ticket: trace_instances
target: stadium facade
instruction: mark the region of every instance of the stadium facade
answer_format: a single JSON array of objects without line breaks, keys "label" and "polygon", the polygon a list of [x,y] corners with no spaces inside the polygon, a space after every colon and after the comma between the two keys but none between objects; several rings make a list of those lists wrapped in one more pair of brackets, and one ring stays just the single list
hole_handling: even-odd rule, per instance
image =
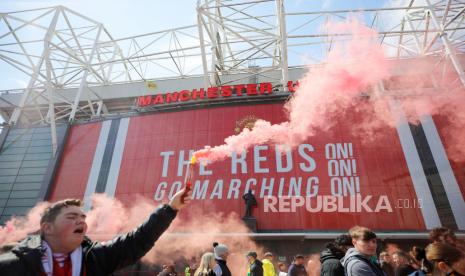
[{"label": "stadium facade", "polygon": [[[137,194],[161,203],[182,186],[189,158],[193,151],[208,145],[218,145],[258,118],[277,123],[287,120],[282,105],[293,93],[298,82],[310,67],[319,65],[334,43],[347,37],[344,33],[329,35],[296,26],[346,18],[355,11],[305,12],[286,11],[282,0],[245,2],[209,1],[198,3],[198,24],[115,40],[100,23],[61,6],[2,14],[5,34],[0,39],[1,61],[31,76],[26,89],[3,91],[0,95],[0,111],[5,120],[0,140],[0,215],[3,223],[13,215],[23,215],[40,200],[54,201],[65,198],[84,198],[86,208],[91,208],[90,196],[95,193],[104,193],[130,204]],[[373,141],[366,141],[353,134],[352,127],[365,114],[355,113],[336,122],[332,130],[322,132],[284,154],[274,145],[257,145],[248,151],[201,169],[193,188],[194,206],[200,206],[207,212],[245,214],[245,206],[242,195],[250,189],[254,190],[259,206],[252,212],[257,220],[257,230],[250,235],[265,242],[276,240],[320,240],[310,246],[315,246],[357,224],[373,228],[384,238],[409,241],[426,238],[429,230],[438,226],[447,226],[460,232],[465,230],[465,183],[464,164],[450,158],[448,141],[444,139],[448,131],[447,119],[425,115],[417,126],[405,122],[384,131]],[[391,49],[388,61],[397,69],[394,78],[405,78],[403,68],[420,59],[434,61],[418,69],[417,74],[437,78],[454,76],[451,82],[462,88],[465,84],[463,49],[464,8],[460,1],[449,1],[421,5],[414,1],[405,7],[383,8],[361,11],[378,31],[380,43]],[[268,196],[307,196],[316,194],[349,196],[359,194],[370,197],[366,208],[358,203],[342,202],[343,211],[301,208],[285,212],[263,208]],[[408,92],[411,87],[390,87],[388,81],[380,85],[383,94],[393,98]],[[20,31],[26,28],[42,30],[39,39],[23,38]],[[441,89],[432,81],[424,89],[428,94]],[[299,58],[305,50],[316,54],[303,60]],[[385,207],[387,201],[392,210],[382,209],[375,213],[378,203]],[[398,20],[387,28],[385,23],[388,18]],[[393,107],[392,111],[402,118],[402,111]]]}]

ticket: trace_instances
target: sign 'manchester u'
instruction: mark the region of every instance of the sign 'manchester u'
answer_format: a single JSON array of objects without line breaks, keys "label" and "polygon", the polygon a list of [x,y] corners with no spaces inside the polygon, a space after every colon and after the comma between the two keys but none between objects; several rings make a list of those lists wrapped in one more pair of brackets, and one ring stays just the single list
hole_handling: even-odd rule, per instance
[{"label": "sign 'manchester u'", "polygon": [[[185,102],[194,100],[213,99],[221,97],[226,98],[233,96],[233,94],[237,96],[246,96],[269,95],[273,93],[273,86],[269,81],[257,84],[247,84],[227,85],[219,87],[210,87],[206,89],[202,88],[190,90],[182,90],[178,92],[164,93],[153,95],[141,96],[137,98],[137,106],[141,107],[145,106],[167,104],[175,102]],[[287,86],[289,92],[295,92],[296,86],[298,86],[298,80],[294,85],[294,81],[288,81]]]}]

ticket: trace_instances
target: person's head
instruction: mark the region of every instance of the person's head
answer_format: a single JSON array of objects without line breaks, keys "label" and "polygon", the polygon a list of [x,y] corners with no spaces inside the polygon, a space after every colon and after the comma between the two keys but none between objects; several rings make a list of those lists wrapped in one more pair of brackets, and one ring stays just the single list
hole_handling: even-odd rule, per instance
[{"label": "person's head", "polygon": [[278,269],[283,272],[287,272],[287,267],[285,263],[281,262],[279,262],[278,265]]},{"label": "person's head", "polygon": [[411,259],[415,264],[418,267],[423,271],[428,273],[432,271],[432,265],[426,258],[426,253],[425,248],[420,247],[416,246],[413,246],[411,250],[409,251],[409,255]]},{"label": "person's head", "polygon": [[227,246],[223,244],[218,244],[218,245],[214,247],[214,253],[216,258],[220,258],[224,260],[226,260],[229,254],[229,251]]},{"label": "person's head", "polygon": [[166,270],[168,273],[172,273],[175,272],[175,266],[171,264],[172,265],[168,265],[166,269]]},{"label": "person's head", "polygon": [[304,256],[299,254],[295,256],[294,259],[294,264],[299,265],[303,265],[304,263]]},{"label": "person's head", "polygon": [[338,249],[344,253],[350,248],[353,247],[352,240],[351,236],[347,234],[342,234],[338,236],[337,236],[334,242],[334,243]]},{"label": "person's head", "polygon": [[452,276],[453,275],[465,275],[465,253],[450,244],[437,242],[431,244],[427,246],[426,251],[426,256],[427,260],[431,262],[433,267],[433,275],[437,276],[448,275],[453,272]]},{"label": "person's head", "polygon": [[369,229],[365,227],[355,226],[349,230],[349,234],[351,237],[353,246],[362,254],[368,256],[372,256],[376,255],[377,243],[377,238],[375,233]]},{"label": "person's head", "polygon": [[216,264],[215,257],[214,253],[210,252],[209,252],[202,254],[201,260],[199,266],[194,275],[195,276],[202,272],[205,276],[208,272],[208,271],[213,269]]},{"label": "person's head", "polygon": [[342,256],[346,253],[349,248],[353,247],[352,240],[352,238],[347,234],[342,234],[338,236],[337,236],[335,240],[332,242],[326,243],[325,247],[331,251],[333,255],[342,255]]},{"label": "person's head", "polygon": [[57,202],[45,209],[40,221],[40,231],[42,236],[56,253],[68,253],[74,251],[82,242],[87,229],[87,225],[85,221],[86,216],[81,209],[82,202],[78,199],[66,199]]},{"label": "person's head", "polygon": [[448,228],[444,227],[437,227],[439,228],[434,228],[430,233],[429,237],[432,243],[437,242],[453,244],[455,243],[457,239],[454,231]]},{"label": "person's head", "polygon": [[267,252],[264,254],[264,258],[270,260],[270,261],[274,259],[274,257],[272,253],[271,252]]},{"label": "person's head", "polygon": [[426,259],[426,252],[424,248],[416,246],[413,246],[410,251],[409,254],[414,260],[419,261]]},{"label": "person's head", "polygon": [[253,251],[251,251],[247,253],[246,256],[248,262],[250,263],[254,262],[257,258],[257,253]]},{"label": "person's head", "polygon": [[381,262],[390,263],[391,263],[391,257],[388,252],[384,251],[380,253],[380,257],[379,258]]},{"label": "person's head", "polygon": [[410,259],[408,255],[403,251],[397,251],[393,253],[392,258],[394,265],[397,266],[406,265],[410,263],[409,261]]}]

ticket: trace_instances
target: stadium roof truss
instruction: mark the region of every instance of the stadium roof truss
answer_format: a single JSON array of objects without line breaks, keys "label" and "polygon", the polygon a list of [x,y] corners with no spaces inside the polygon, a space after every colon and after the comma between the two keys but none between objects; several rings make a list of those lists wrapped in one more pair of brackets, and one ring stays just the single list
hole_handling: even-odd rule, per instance
[{"label": "stadium roof truss", "polygon": [[[0,103],[8,104],[10,108],[2,108],[1,115],[12,124],[49,124],[52,130],[52,144],[56,151],[56,123],[93,118],[113,112],[107,106],[107,102],[96,91],[96,87],[160,79],[202,76],[204,87],[225,85],[228,81],[222,76],[244,73],[248,75],[260,75],[270,71],[278,71],[280,77],[274,80],[285,87],[289,76],[289,68],[321,64],[335,43],[347,39],[349,33],[329,33],[324,30],[325,23],[345,21],[352,17],[358,18],[378,31],[380,43],[384,45],[390,58],[399,59],[433,56],[439,60],[431,69],[431,73],[437,77],[445,74],[446,68],[453,68],[457,77],[454,81],[465,86],[465,74],[459,59],[465,51],[465,5],[463,1],[410,1],[406,6],[359,10],[318,11],[298,11],[286,10],[283,0],[232,1],[209,0],[199,1],[197,7],[197,24],[118,39],[113,38],[102,24],[74,11],[62,6],[5,13],[0,13],[0,60],[27,75],[30,79],[25,89],[0,91]],[[22,96],[18,104],[10,103],[4,95],[18,92]],[[64,91],[75,90],[71,97]]]}]

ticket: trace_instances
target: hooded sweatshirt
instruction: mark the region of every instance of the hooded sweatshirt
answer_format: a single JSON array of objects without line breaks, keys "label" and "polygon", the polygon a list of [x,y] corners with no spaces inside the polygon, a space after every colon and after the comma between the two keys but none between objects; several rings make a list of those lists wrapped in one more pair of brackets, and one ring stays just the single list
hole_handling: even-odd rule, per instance
[{"label": "hooded sweatshirt", "polygon": [[368,276],[385,276],[384,272],[381,269],[378,264],[373,262],[366,256],[362,254],[354,248],[350,248],[345,255],[341,260],[342,265],[344,266],[345,270],[347,276],[361,276],[359,275]]}]

